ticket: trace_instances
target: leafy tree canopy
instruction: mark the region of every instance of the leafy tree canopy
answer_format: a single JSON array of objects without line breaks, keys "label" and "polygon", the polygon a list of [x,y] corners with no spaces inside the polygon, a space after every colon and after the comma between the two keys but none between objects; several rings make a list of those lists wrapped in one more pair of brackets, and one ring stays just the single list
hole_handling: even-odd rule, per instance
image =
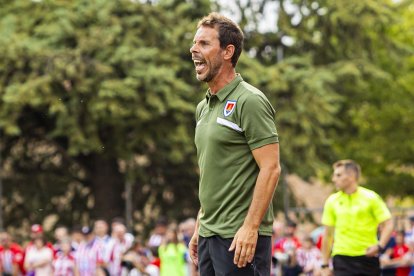
[{"label": "leafy tree canopy", "polygon": [[[3,1],[0,17],[0,125],[2,136],[3,175],[5,187],[6,224],[19,224],[24,220],[42,220],[46,214],[57,213],[62,223],[87,223],[91,217],[111,218],[123,214],[124,182],[134,182],[134,220],[147,223],[160,215],[178,219],[195,215],[198,208],[197,190],[198,174],[193,140],[195,104],[203,97],[206,86],[196,81],[189,51],[197,20],[210,11],[223,9],[222,3],[203,0],[173,1]],[[297,173],[303,177],[329,178],[331,163],[337,159],[352,158],[361,163],[367,183],[382,194],[413,194],[413,111],[412,107],[414,76],[413,5],[410,1],[397,3],[386,0],[312,1],[261,0],[236,2],[235,8],[246,35],[245,48],[237,68],[244,78],[264,91],[276,108],[276,116],[281,143],[281,160],[288,171]],[[270,6],[275,7],[276,26],[265,32],[259,28],[264,13]]]}]

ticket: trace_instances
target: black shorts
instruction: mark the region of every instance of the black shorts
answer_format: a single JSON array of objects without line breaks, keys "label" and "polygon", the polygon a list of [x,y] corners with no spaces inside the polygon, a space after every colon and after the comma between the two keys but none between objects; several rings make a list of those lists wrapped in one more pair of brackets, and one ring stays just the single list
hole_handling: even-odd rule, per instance
[{"label": "black shorts", "polygon": [[234,238],[225,239],[218,236],[214,236],[206,238],[200,236],[198,243],[198,255],[200,276],[270,276],[271,258],[271,236],[259,236],[256,247],[255,255],[253,261],[242,268],[238,268],[233,262],[234,256],[234,251],[229,252],[228,250]]},{"label": "black shorts", "polygon": [[380,268],[379,257],[356,256],[352,256],[336,255],[333,258],[334,275],[337,276],[380,276]]}]

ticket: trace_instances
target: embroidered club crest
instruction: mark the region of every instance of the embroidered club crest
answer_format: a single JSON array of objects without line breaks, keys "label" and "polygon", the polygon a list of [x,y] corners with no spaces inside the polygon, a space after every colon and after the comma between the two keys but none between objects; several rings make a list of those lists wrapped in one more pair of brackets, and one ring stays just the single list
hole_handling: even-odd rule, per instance
[{"label": "embroidered club crest", "polygon": [[228,100],[225,105],[224,110],[224,116],[226,117],[228,116],[234,111],[236,104],[237,101],[232,100]]}]

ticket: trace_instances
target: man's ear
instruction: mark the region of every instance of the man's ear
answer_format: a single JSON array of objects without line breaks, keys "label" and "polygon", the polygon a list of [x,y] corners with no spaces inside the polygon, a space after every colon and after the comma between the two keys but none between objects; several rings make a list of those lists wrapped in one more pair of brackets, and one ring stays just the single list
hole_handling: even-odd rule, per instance
[{"label": "man's ear", "polygon": [[224,57],[222,57],[226,60],[231,60],[232,56],[233,57],[235,50],[235,46],[231,44],[229,44],[229,46],[228,44],[224,50]]}]

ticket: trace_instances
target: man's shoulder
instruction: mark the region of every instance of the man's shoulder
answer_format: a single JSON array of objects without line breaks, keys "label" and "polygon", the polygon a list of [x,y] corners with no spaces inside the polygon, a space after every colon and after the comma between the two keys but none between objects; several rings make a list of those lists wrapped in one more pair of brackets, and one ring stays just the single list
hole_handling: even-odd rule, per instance
[{"label": "man's shoulder", "polygon": [[197,105],[196,110],[198,113],[201,109],[202,110],[203,107],[207,105],[207,101],[204,97],[204,99],[200,101]]},{"label": "man's shoulder", "polygon": [[196,118],[199,118],[201,114],[200,114],[202,110],[207,103],[207,101],[205,98],[197,104],[196,111]]},{"label": "man's shoulder", "polygon": [[379,195],[374,191],[366,188],[364,187],[358,187],[358,191],[361,197],[363,197],[370,200],[376,200],[381,199]]},{"label": "man's shoulder", "polygon": [[274,109],[272,105],[269,100],[263,92],[254,86],[244,81],[241,81],[237,88],[233,93],[233,97],[238,100],[238,108],[246,108],[254,110],[259,110],[263,108],[263,110],[272,110],[274,113]]},{"label": "man's shoulder", "polygon": [[237,86],[236,93],[240,93],[240,97],[248,99],[247,98],[254,96],[252,95],[255,95],[261,97],[267,98],[263,92],[261,90],[245,81],[241,81],[239,85]]},{"label": "man's shoulder", "polygon": [[336,192],[332,194],[327,198],[326,203],[332,204],[330,203],[332,203],[339,199],[339,198],[343,196],[343,192],[339,191],[337,192]]},{"label": "man's shoulder", "polygon": [[204,98],[197,104],[197,108],[201,107],[207,104],[207,102],[206,98]]}]

